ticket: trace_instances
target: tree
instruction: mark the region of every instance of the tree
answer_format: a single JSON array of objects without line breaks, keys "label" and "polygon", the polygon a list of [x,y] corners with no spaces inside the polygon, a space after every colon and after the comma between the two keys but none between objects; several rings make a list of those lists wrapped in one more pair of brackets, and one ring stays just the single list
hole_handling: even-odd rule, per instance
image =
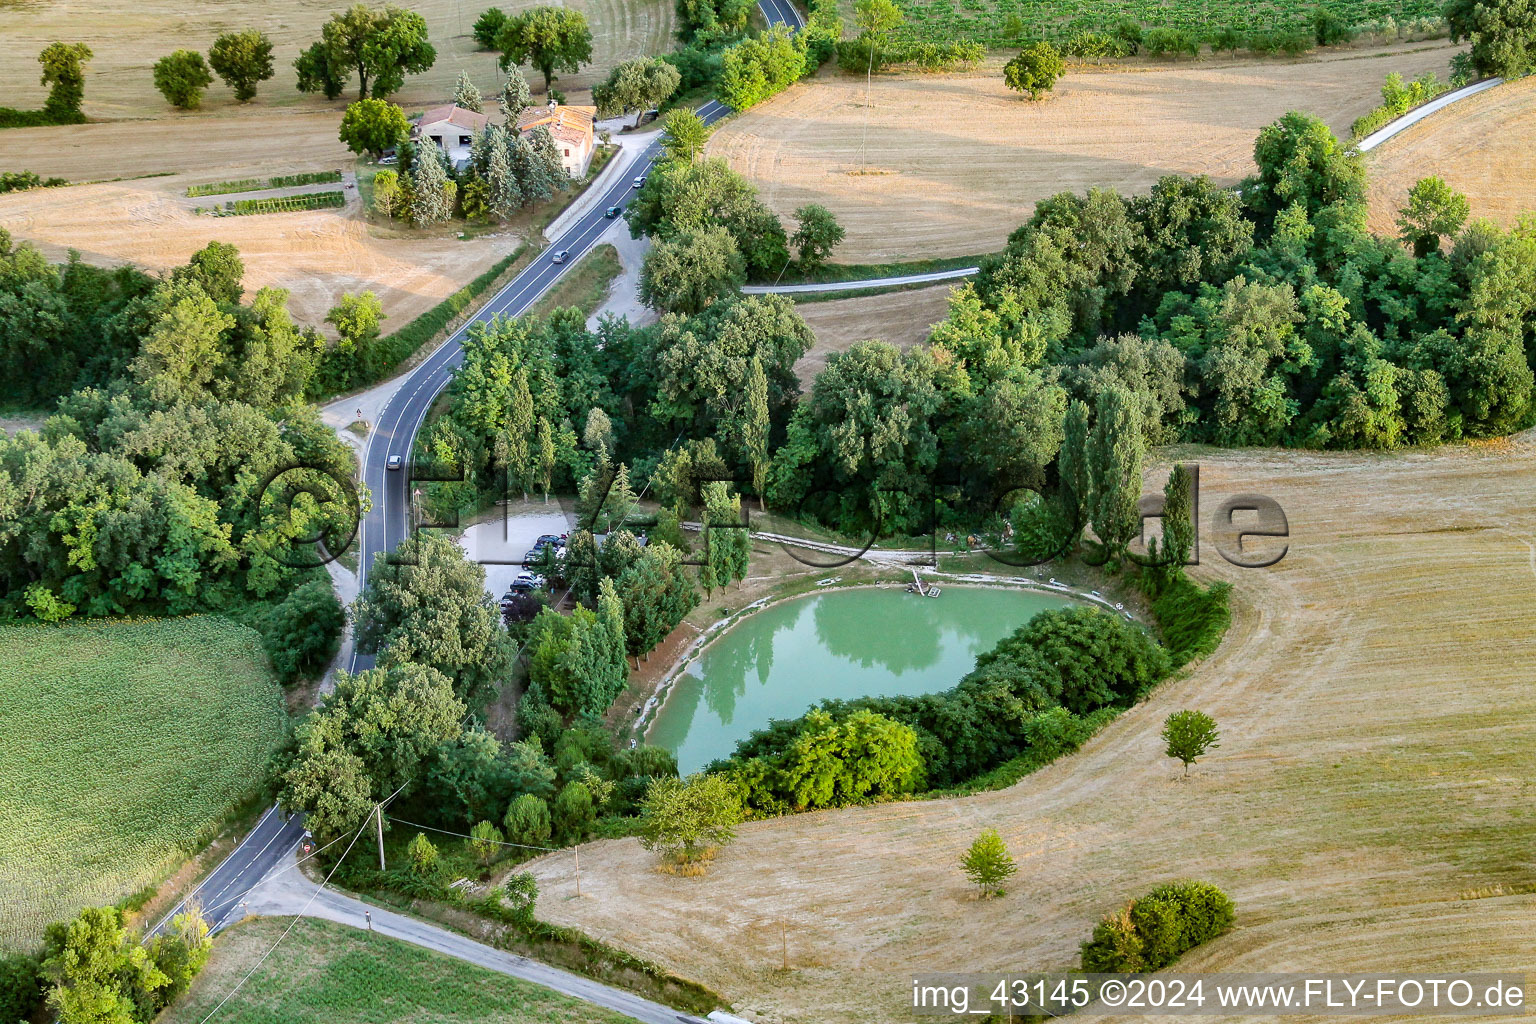
[{"label": "tree", "polygon": [[497,854],[505,838],[503,832],[489,821],[481,821],[470,829],[470,844],[482,864],[489,864]]},{"label": "tree", "polygon": [[557,71],[573,73],[592,59],[592,36],[583,13],[572,9],[549,6],[537,6],[507,19],[496,39],[496,48],[502,52],[501,65],[504,71],[515,65],[528,64],[542,73],[547,95]]},{"label": "tree", "polygon": [[486,10],[477,18],[472,27],[472,35],[481,49],[489,50],[495,49],[496,38],[507,19],[505,14],[501,9],[492,7]]},{"label": "tree", "polygon": [[53,42],[38,55],[38,62],[42,66],[41,85],[52,87],[42,109],[54,120],[63,123],[75,123],[82,119],[81,108],[84,91],[84,64],[94,56],[91,50],[85,43]]},{"label": "tree", "polygon": [[636,113],[636,125],[641,113],[664,102],[675,92],[681,80],[678,70],[671,64],[657,58],[653,59],[624,61],[614,67],[607,78],[593,87],[592,95],[600,117],[626,116],[632,111]]},{"label": "tree", "polygon": [[280,801],[287,810],[305,812],[307,826],[324,841],[362,827],[378,800],[421,782],[421,768],[443,744],[459,739],[467,708],[455,695],[450,679],[434,669],[403,662],[358,673],[338,672],[335,689],[295,729],[287,747],[280,751],[274,764]]},{"label": "tree", "polygon": [[1111,558],[1119,558],[1140,527],[1138,504],[1140,498],[1143,439],[1137,411],[1130,396],[1120,388],[1109,388],[1100,393],[1088,445],[1088,466],[1092,492],[1090,519],[1095,533]]},{"label": "tree", "polygon": [[661,144],[671,158],[692,163],[703,149],[713,130],[694,110],[684,107],[677,107],[667,113],[663,123]]},{"label": "tree", "polygon": [[390,665],[408,661],[435,667],[454,680],[456,692],[466,701],[477,702],[495,689],[511,670],[512,645],[500,625],[497,609],[485,589],[484,568],[466,557],[462,548],[449,538],[427,537],[405,541],[392,558],[380,553],[368,575],[367,584],[353,609],[358,650],[380,654],[380,663]]},{"label": "tree", "polygon": [[765,509],[765,494],[770,463],[770,447],[772,422],[769,405],[768,382],[760,357],[754,354],[747,379],[744,448],[752,469],[752,486],[758,496],[760,511]]},{"label": "tree", "polygon": [[1255,188],[1244,188],[1244,199],[1260,216],[1262,229],[1270,227],[1281,211],[1296,204],[1310,220],[1326,207],[1341,205],[1364,209],[1366,177],[1360,155],[1347,152],[1324,121],[1307,114],[1292,111],[1262,130],[1255,142],[1254,159],[1260,170]]},{"label": "tree", "polygon": [[513,216],[524,203],[522,187],[513,170],[508,138],[504,129],[493,125],[488,131],[493,133],[493,139],[486,176],[489,187],[488,207],[491,214],[499,220],[505,220]]},{"label": "tree", "polygon": [[267,655],[280,681],[291,683],[306,675],[319,672],[336,652],[345,622],[345,612],[327,580],[314,580],[296,588],[268,613],[262,632]]},{"label": "tree", "polygon": [[744,264],[734,238],[724,227],[712,226],[680,232],[676,236],[658,241],[647,254],[642,265],[639,291],[641,299],[655,309],[689,314],[698,313],[713,302],[739,288],[745,281]]},{"label": "tree", "polygon": [[1470,206],[1467,197],[1453,190],[1438,175],[1419,179],[1410,191],[1408,203],[1400,212],[1397,222],[1402,240],[1411,246],[1416,256],[1421,257],[1440,250],[1442,239],[1453,237],[1459,232],[1469,216]]},{"label": "tree", "polygon": [[982,898],[1004,895],[1003,882],[1017,872],[1017,867],[1004,842],[996,830],[987,828],[972,844],[961,862],[964,872],[971,881],[978,886]]},{"label": "tree", "polygon": [[[339,131],[339,138],[352,152],[360,154],[366,153],[377,160],[386,149],[393,148],[409,136],[410,124],[401,107],[387,101],[378,99],[364,99],[351,103],[344,112]],[[431,159],[430,154],[417,165]]]},{"label": "tree", "polygon": [[684,779],[660,777],[652,779],[647,787],[641,808],[640,843],[645,849],[659,852],[663,857],[681,865],[694,864],[711,858],[715,850],[734,841],[736,827],[743,820],[744,812],[737,787],[725,775],[701,773]]},{"label": "tree", "polygon": [[505,130],[509,132],[515,131],[519,116],[532,104],[531,91],[521,71],[513,71],[509,69],[506,73],[506,77],[500,97],[500,102],[505,122]]},{"label": "tree", "polygon": [[456,81],[453,103],[461,108],[481,113],[483,104],[482,95],[470,78],[467,71],[461,70]]},{"label": "tree", "polygon": [[337,329],[339,348],[360,358],[365,363],[371,343],[378,337],[383,316],[381,302],[371,290],[355,295],[343,293],[337,305],[331,308],[324,320]]},{"label": "tree", "polygon": [[755,8],[750,0],[677,0],[675,6],[679,24],[678,35],[683,42],[699,48],[709,48],[737,36],[746,29],[750,12]]},{"label": "tree", "polygon": [[201,54],[195,51],[182,49],[160,59],[153,67],[153,77],[156,87],[173,106],[186,110],[197,109],[200,105],[202,92],[214,80]]},{"label": "tree", "polygon": [[417,832],[407,847],[407,856],[412,874],[423,879],[436,873],[439,860],[439,852],[433,843],[421,832]]},{"label": "tree", "polygon": [[426,227],[446,221],[453,215],[457,190],[456,184],[449,179],[445,163],[446,157],[438,147],[430,143],[422,149],[416,164],[413,180],[411,219],[417,226]]},{"label": "tree", "polygon": [[235,245],[215,241],[193,254],[186,265],[173,271],[172,281],[187,281],[197,284],[214,302],[232,305],[238,304],[243,294],[243,276],[244,264]]},{"label": "tree", "polygon": [[588,787],[581,781],[570,781],[562,788],[557,796],[552,809],[552,817],[556,835],[566,843],[581,841],[597,819],[592,795]]},{"label": "tree", "polygon": [[322,29],[322,37],[295,61],[300,92],[323,91],[328,98],[340,96],[341,84],[355,71],[359,85],[358,99],[382,99],[400,90],[406,75],[424,72],[435,64],[436,52],[428,41],[427,24],[420,14],[389,4],[374,9],[360,3],[343,12],[335,13]]},{"label": "tree", "polygon": [[1059,453],[1057,466],[1061,492],[1062,505],[1068,519],[1068,552],[1076,547],[1080,532],[1089,517],[1092,499],[1092,488],[1088,450],[1090,427],[1088,406],[1083,402],[1075,400],[1069,403],[1063,422],[1063,440]]},{"label": "tree", "polygon": [[274,77],[273,44],[264,32],[252,29],[239,32],[224,33],[216,39],[209,51],[209,62],[212,69],[233,91],[236,99],[243,104],[256,97],[258,84]]},{"label": "tree", "polygon": [[527,846],[542,847],[550,841],[552,834],[552,823],[548,805],[542,797],[524,792],[510,803],[504,821],[508,839],[515,843]]},{"label": "tree", "polygon": [[790,239],[790,244],[796,249],[800,266],[807,270],[814,269],[824,264],[831,252],[844,238],[845,232],[831,211],[818,204],[808,204],[798,208],[795,213],[799,225],[796,232]]},{"label": "tree", "polygon": [[1049,42],[1041,41],[1024,48],[1004,66],[1004,81],[1008,87],[1022,93],[1027,93],[1030,100],[1037,100],[1050,92],[1063,73],[1065,65],[1058,51]]},{"label": "tree", "polygon": [[720,101],[738,111],[743,111],[787,88],[804,75],[806,66],[806,39],[803,33],[792,32],[785,24],[773,24],[766,32],[744,39],[722,52],[720,70],[715,80],[716,94]]},{"label": "tree", "polygon": [[1472,64],[1482,76],[1521,77],[1536,68],[1536,6],[1529,0],[1451,0],[1444,12],[1451,31],[1452,42],[1470,39]]},{"label": "tree", "polygon": [[149,998],[171,981],[155,964],[148,950],[133,940],[124,926],[120,909],[110,907],[84,909],[73,921],[51,924],[46,931],[44,971],[53,985],[48,995],[49,1006],[58,1014],[60,1024],[137,1024],[139,1017],[134,996]]},{"label": "tree", "polygon": [[1219,746],[1219,734],[1214,720],[1202,711],[1183,710],[1170,714],[1165,721],[1161,736],[1166,745],[1166,755],[1183,763],[1186,778],[1189,766],[1209,750]]},{"label": "tree", "polygon": [[1192,476],[1183,463],[1175,463],[1164,488],[1164,510],[1162,520],[1162,541],[1160,562],[1165,566],[1164,573],[1167,579],[1181,573],[1193,550],[1196,532],[1192,499]]}]

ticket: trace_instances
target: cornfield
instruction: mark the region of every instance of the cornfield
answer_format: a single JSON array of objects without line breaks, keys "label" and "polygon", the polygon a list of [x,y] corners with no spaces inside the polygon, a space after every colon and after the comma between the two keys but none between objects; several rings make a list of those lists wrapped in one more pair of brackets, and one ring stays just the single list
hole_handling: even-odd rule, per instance
[{"label": "cornfield", "polygon": [[[630,1024],[630,1018],[484,968],[376,934],[322,920],[302,919],[219,1014],[220,1024],[306,1024],[317,1021],[345,1021],[349,1024],[392,1024],[409,1020],[413,1024]],[[287,918],[254,919],[237,927],[220,940],[208,965],[186,998],[161,1018],[162,1024],[198,1024],[288,926]]]},{"label": "cornfield", "polygon": [[115,902],[161,879],[186,854],[211,837],[233,805],[260,783],[271,751],[283,739],[288,722],[280,691],[267,669],[256,632],[223,619],[200,617],[162,620],[99,620],[66,626],[0,625],[0,774],[6,793],[0,812],[0,951],[34,946],[47,923],[72,916],[80,907]]}]

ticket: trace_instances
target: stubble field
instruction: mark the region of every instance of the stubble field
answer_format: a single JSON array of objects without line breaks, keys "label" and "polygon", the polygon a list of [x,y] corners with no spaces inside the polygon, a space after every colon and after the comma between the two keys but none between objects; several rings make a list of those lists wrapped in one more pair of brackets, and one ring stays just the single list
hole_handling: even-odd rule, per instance
[{"label": "stubble field", "polygon": [[756,185],[763,199],[786,221],[804,203],[820,203],[834,211],[848,234],[833,256],[840,263],[883,262],[962,255],[1001,248],[1009,232],[1029,217],[1036,201],[1057,193],[1103,187],[1130,194],[1145,191],[1164,174],[1206,174],[1221,183],[1232,183],[1252,172],[1252,146],[1259,130],[1293,108],[1313,112],[1343,136],[1354,119],[1378,104],[1382,80],[1393,70],[1410,79],[1432,69],[1445,78],[1455,46],[1442,42],[1327,51],[1294,61],[1219,58],[1185,62],[1146,62],[1100,69],[1074,68],[1044,102],[1028,103],[1004,86],[996,60],[969,74],[877,77],[866,100],[866,83],[829,70],[730,121],[710,140],[709,154],[723,157]]},{"label": "stubble field", "polygon": [[[393,331],[453,293],[518,244],[512,235],[491,235],[473,239],[381,237],[369,228],[355,200],[345,209],[223,217],[194,214],[194,206],[217,207],[227,197],[185,198],[187,185],[222,178],[204,173],[76,186],[0,195],[0,224],[18,240],[33,240],[50,258],[62,261],[69,249],[78,250],[87,262],[111,266],[129,262],[154,273],[185,263],[192,253],[215,240],[236,245],[244,262],[247,295],[266,285],[290,290],[290,310],[298,323],[318,327],[342,293],[372,290],[379,296],[387,318],[384,331]],[[301,164],[295,169],[314,170],[347,165],[337,162]]]},{"label": "stubble field", "polygon": [[[539,916],[582,928],[718,989],[747,1017],[769,1024],[903,1021],[911,971],[1068,969],[1097,918],[1162,881],[1193,876],[1224,887],[1239,907],[1235,930],[1180,961],[1188,970],[1524,970],[1536,955],[1536,879],[1529,852],[1536,767],[1536,651],[1526,638],[1536,609],[1536,543],[1529,512],[1536,490],[1536,442],[1528,436],[1497,444],[1399,455],[1184,451],[1202,464],[1205,558],[1197,576],[1233,582],[1235,623],[1217,654],[1118,719],[1080,751],[1004,791],[960,799],[897,803],[749,823],[702,880],[666,876],[634,839],[592,844],[582,849],[582,900],[569,899],[574,863],[566,852],[533,863],[543,891]],[[1272,570],[1237,570],[1216,555],[1208,528],[1211,511],[1224,496],[1254,491],[1274,496],[1290,516],[1290,554]],[[999,829],[1021,866],[1006,899],[977,903],[957,865],[966,846],[986,826]],[[1182,708],[1205,709],[1221,726],[1222,745],[1183,781],[1156,738],[1165,715]],[[780,925],[787,934],[789,974],[780,973]]]},{"label": "stubble field", "polygon": [[[39,83],[35,55],[53,40],[85,41],[96,55],[87,68],[85,113],[92,118],[162,117],[173,113],[152,84],[153,62],[175,49],[185,47],[205,52],[218,33],[254,28],[267,32],[274,42],[275,77],[262,85],[256,104],[336,108],[341,105],[297,92],[293,59],[316,38],[331,13],[347,8],[345,0],[275,0],[257,5],[228,0],[31,0],[0,6],[0,93],[9,107],[38,107],[46,93]],[[493,3],[464,0],[420,0],[407,5],[426,19],[438,60],[428,72],[410,77],[394,99],[409,109],[446,101],[460,70],[467,70],[483,93],[493,94],[501,87],[494,53],[479,50],[470,33],[478,14]],[[585,12],[594,34],[593,63],[577,74],[560,77],[557,87],[578,103],[573,91],[588,89],[617,61],[672,49],[673,5],[669,0],[573,0],[566,5]],[[204,111],[219,112],[237,106],[227,88],[217,80],[204,99]],[[175,148],[197,114],[175,115],[164,134],[164,145]],[[510,14],[536,5],[536,0],[510,0],[494,4]],[[542,90],[542,76],[526,71],[532,86]],[[355,81],[344,98],[355,98]]]},{"label": "stubble field", "polygon": [[946,317],[952,285],[948,283],[937,286],[887,293],[797,304],[796,310],[815,334],[815,344],[795,365],[794,369],[803,389],[808,391],[815,376],[824,367],[830,354],[845,351],[856,342],[871,339],[885,341],[904,350],[927,341],[932,325]]},{"label": "stubble field", "polygon": [[1536,211],[1536,155],[1530,143],[1536,135],[1536,78],[1508,82],[1441,110],[1379,146],[1368,155],[1371,180],[1370,191],[1371,227],[1379,233],[1396,234],[1395,219],[1415,181],[1436,174],[1470,199],[1472,217],[1487,217],[1504,226]]}]

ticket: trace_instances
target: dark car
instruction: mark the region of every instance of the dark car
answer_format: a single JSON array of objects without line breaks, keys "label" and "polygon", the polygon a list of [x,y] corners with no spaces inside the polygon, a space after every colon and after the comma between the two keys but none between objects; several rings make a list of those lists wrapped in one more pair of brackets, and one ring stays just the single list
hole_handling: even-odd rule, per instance
[{"label": "dark car", "polygon": [[535,545],[536,547],[550,546],[559,547],[564,538],[563,535],[555,535],[549,534],[538,537]]},{"label": "dark car", "polygon": [[607,207],[604,216],[609,219],[613,219],[618,217],[622,211],[622,207],[617,205]]}]

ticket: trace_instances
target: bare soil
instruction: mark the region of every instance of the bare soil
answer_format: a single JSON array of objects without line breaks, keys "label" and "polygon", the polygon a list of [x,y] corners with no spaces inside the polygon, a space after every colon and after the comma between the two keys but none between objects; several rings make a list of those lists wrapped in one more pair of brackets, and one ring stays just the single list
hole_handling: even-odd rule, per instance
[{"label": "bare soil", "polygon": [[[247,295],[266,285],[290,290],[290,308],[297,322],[318,327],[343,292],[375,291],[389,319],[384,329],[391,332],[447,297],[520,243],[516,234],[504,233],[463,240],[453,237],[375,237],[354,198],[347,208],[225,217],[194,213],[195,206],[220,207],[227,196],[186,199],[187,185],[219,179],[204,173],[47,189],[0,195],[0,224],[18,240],[32,240],[52,258],[61,260],[69,249],[78,250],[87,262],[107,266],[131,262],[154,273],[185,263],[192,253],[214,240],[235,244],[244,260]],[[299,169],[325,169],[319,166],[299,164]]]},{"label": "bare soil", "polygon": [[1259,130],[1292,109],[1310,111],[1345,136],[1352,121],[1376,105],[1384,76],[1396,70],[1409,80],[1430,69],[1447,78],[1449,58],[1459,49],[1444,41],[1328,51],[1294,60],[1151,61],[1071,69],[1045,101],[1028,103],[1004,86],[996,59],[974,72],[948,75],[882,75],[867,92],[864,80],[830,70],[733,119],[717,132],[708,147],[755,183],[763,199],[786,221],[801,204],[821,203],[833,211],[848,232],[834,258],[848,263],[885,262],[964,255],[1001,248],[1009,232],[1028,218],[1038,199],[1100,186],[1126,193],[1145,192],[1162,174],[1204,174],[1228,184],[1252,173],[1252,145]]},{"label": "bare soil", "polygon": [[[205,52],[219,33],[254,28],[267,32],[274,42],[275,77],[262,84],[253,107],[337,108],[337,104],[297,92],[292,60],[317,38],[324,21],[347,4],[306,0],[273,0],[257,5],[224,0],[27,0],[0,5],[0,93],[8,107],[39,108],[47,92],[40,84],[36,53],[55,40],[87,42],[95,55],[87,67],[84,111],[90,118],[171,117],[176,127],[162,131],[163,144],[174,151],[198,130],[185,123],[238,107],[229,89],[216,79],[204,97],[202,114],[174,115],[152,83],[153,62],[179,47]],[[432,70],[409,78],[394,99],[411,111],[449,99],[460,70],[468,71],[478,88],[489,96],[499,91],[501,81],[494,52],[480,50],[470,33],[475,20],[490,3],[470,3],[459,0],[417,0],[407,6],[425,17],[438,56]],[[572,0],[566,5],[585,12],[593,34],[593,62],[576,74],[560,77],[555,85],[574,103],[619,60],[672,50],[673,4],[668,0]],[[536,4],[537,0],[507,0],[496,5],[511,15]],[[542,75],[524,68],[531,86],[542,91]],[[5,161],[8,170],[32,166]],[[355,81],[344,98],[355,98]]]},{"label": "bare soil", "polygon": [[[1522,970],[1536,955],[1529,805],[1536,764],[1536,650],[1527,640],[1536,605],[1536,537],[1529,528],[1536,442],[1527,436],[1501,443],[1401,454],[1184,451],[1201,462],[1205,508],[1241,491],[1271,494],[1290,517],[1290,553],[1271,570],[1238,570],[1219,558],[1207,527],[1200,578],[1234,584],[1234,625],[1217,654],[1119,718],[1081,750],[1006,790],[960,799],[901,802],[748,823],[702,879],[667,876],[634,839],[589,844],[581,850],[583,900],[568,900],[574,865],[569,851],[532,862],[542,893],[539,916],[589,931],[721,991],[742,1015],[764,1023],[906,1021],[911,971],[1066,970],[1098,918],[1162,881],[1193,877],[1219,884],[1237,901],[1236,928],[1181,960],[1180,970]],[[958,865],[966,846],[987,826],[999,829],[1021,867],[1005,899],[976,902]],[[1222,744],[1183,779],[1157,737],[1164,717],[1181,708],[1205,709],[1220,723]],[[780,923],[786,926],[790,972],[780,973]]]},{"label": "bare soil", "polygon": [[793,367],[803,387],[808,391],[815,376],[826,364],[829,354],[845,351],[856,342],[871,339],[885,341],[904,350],[927,340],[932,325],[945,318],[952,285],[945,285],[883,294],[797,304],[797,310],[816,335],[816,343]]},{"label": "bare soil", "polygon": [[1536,133],[1536,78],[1511,81],[1440,110],[1367,154],[1371,176],[1370,197],[1371,227],[1379,233],[1397,234],[1395,219],[1414,183],[1425,176],[1437,175],[1470,199],[1473,218],[1490,218],[1504,227],[1536,210],[1536,156],[1530,144]]}]

